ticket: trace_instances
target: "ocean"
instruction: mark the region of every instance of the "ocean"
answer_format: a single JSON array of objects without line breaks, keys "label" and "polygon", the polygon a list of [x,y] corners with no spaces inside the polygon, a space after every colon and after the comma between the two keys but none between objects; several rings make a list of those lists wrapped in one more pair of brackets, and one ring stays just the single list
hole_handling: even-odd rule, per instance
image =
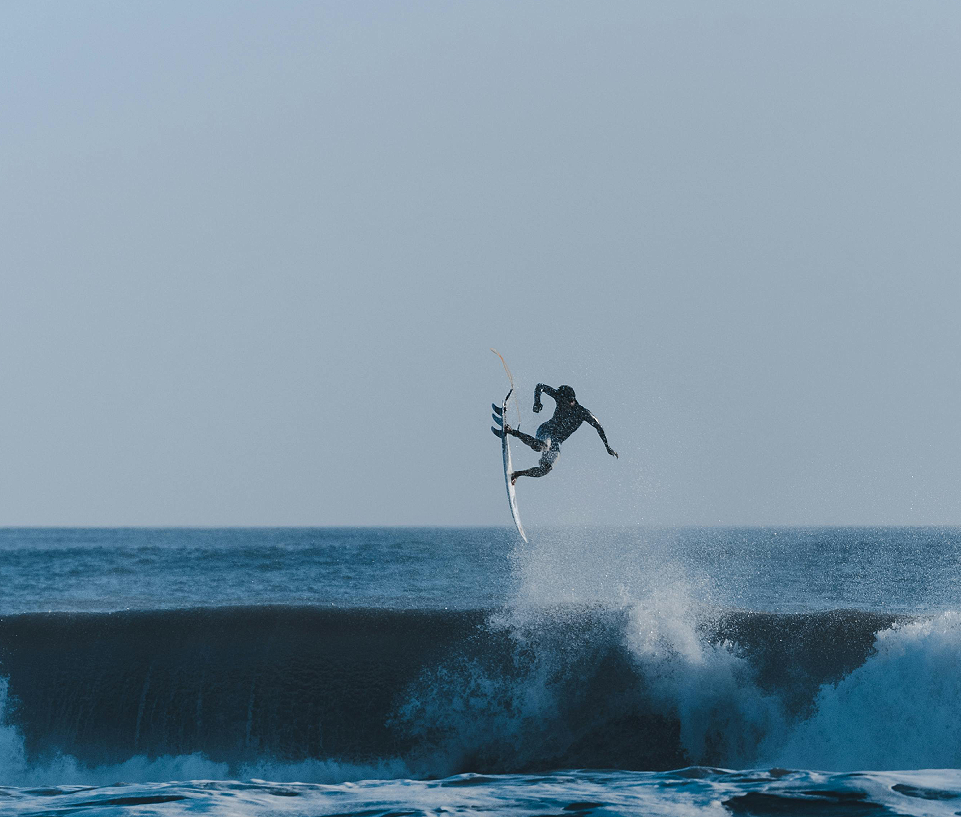
[{"label": "ocean", "polygon": [[534,528],[528,545],[507,528],[143,529],[0,529],[0,813],[14,815],[484,815],[961,815],[961,528]]}]

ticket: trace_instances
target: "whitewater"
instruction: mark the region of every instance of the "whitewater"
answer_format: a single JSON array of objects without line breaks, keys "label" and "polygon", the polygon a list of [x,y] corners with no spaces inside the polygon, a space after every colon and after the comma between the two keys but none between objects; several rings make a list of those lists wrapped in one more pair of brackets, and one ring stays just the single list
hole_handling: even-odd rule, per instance
[{"label": "whitewater", "polygon": [[0,813],[27,814],[384,814],[957,814],[961,808],[961,528],[575,528],[535,530],[528,546],[507,529],[4,529],[0,537]]}]

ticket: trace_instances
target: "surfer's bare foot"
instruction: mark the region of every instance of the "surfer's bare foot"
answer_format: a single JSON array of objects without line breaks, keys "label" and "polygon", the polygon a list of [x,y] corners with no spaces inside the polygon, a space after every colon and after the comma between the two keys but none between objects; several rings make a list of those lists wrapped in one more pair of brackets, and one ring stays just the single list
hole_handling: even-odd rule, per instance
[{"label": "surfer's bare foot", "polygon": [[510,481],[510,482],[513,487],[516,483],[517,478],[517,474],[518,473],[514,472],[511,474]]}]

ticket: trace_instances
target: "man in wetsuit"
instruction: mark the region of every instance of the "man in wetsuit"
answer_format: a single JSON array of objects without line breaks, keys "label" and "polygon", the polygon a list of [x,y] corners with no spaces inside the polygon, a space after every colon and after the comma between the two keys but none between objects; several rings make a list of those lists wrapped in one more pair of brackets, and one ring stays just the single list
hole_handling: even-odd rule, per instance
[{"label": "man in wetsuit", "polygon": [[504,422],[503,430],[492,427],[493,432],[500,437],[507,433],[519,439],[535,451],[542,453],[538,466],[520,471],[514,471],[511,475],[511,485],[519,476],[540,477],[546,475],[552,468],[560,453],[560,445],[574,433],[584,421],[596,429],[609,454],[617,458],[617,454],[609,445],[604,431],[597,419],[584,407],[577,403],[574,389],[568,385],[563,385],[556,389],[544,384],[538,384],[535,389],[533,410],[536,414],[542,410],[541,393],[545,393],[555,400],[556,406],[554,414],[550,419],[539,426],[534,437],[512,428]]}]

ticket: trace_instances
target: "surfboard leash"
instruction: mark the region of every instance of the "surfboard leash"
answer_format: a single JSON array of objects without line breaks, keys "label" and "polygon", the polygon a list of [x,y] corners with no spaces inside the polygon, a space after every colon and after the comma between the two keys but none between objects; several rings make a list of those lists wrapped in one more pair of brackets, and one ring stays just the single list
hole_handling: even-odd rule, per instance
[{"label": "surfboard leash", "polygon": [[[511,386],[511,392],[515,392],[515,386],[513,378],[509,368],[503,356],[495,349],[491,347],[491,351],[499,357],[506,372]],[[519,406],[519,402],[516,393],[514,395],[515,409],[518,416],[517,430],[521,425],[521,416]]]}]

